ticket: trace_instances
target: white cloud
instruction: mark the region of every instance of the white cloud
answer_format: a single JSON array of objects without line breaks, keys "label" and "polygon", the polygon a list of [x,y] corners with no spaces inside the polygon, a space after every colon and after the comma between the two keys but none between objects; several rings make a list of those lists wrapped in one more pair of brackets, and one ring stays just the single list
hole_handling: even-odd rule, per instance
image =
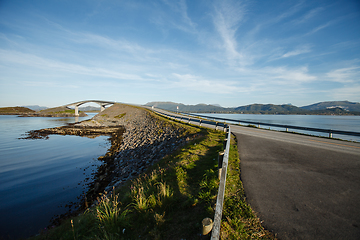
[{"label": "white cloud", "polygon": [[232,94],[236,92],[245,92],[249,91],[245,88],[241,88],[236,86],[237,83],[232,81],[215,80],[211,80],[203,79],[202,77],[196,76],[190,74],[186,74],[180,75],[182,74],[173,73],[173,76],[178,80],[174,83],[174,87],[178,87],[187,89],[200,92],[212,93],[221,94]]},{"label": "white cloud", "polygon": [[326,74],[328,78],[332,81],[343,83],[360,82],[360,66],[353,66],[355,67],[342,68],[331,71]]},{"label": "white cloud", "polygon": [[5,50],[0,49],[0,62],[7,63],[19,64],[36,68],[55,71],[65,72],[78,74],[83,75],[96,76],[100,77],[113,78],[125,80],[143,80],[143,78],[135,74],[131,74],[115,71],[111,69],[89,67],[75,64],[66,63],[49,59],[44,58],[31,54],[27,54],[15,51]]},{"label": "white cloud", "polygon": [[317,77],[312,75],[308,74],[308,68],[306,67],[292,68],[290,69],[286,67],[268,67],[263,70],[262,73],[269,76],[269,78],[275,80],[275,82],[283,84],[296,84],[314,81],[317,80]]},{"label": "white cloud", "polygon": [[350,100],[351,98],[351,101],[356,101],[360,102],[360,84],[355,84],[357,85],[347,86],[346,86],[342,88],[331,90],[330,96],[331,94],[333,97],[333,99]]}]

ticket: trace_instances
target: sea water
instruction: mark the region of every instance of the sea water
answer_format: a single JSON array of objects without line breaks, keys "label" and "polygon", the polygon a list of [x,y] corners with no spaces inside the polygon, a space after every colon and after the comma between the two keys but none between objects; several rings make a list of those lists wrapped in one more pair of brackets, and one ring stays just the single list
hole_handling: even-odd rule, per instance
[{"label": "sea water", "polygon": [[[49,135],[49,139],[21,139],[27,131],[60,126],[70,123],[75,122],[75,118],[25,117],[21,117],[10,115],[0,116],[0,236],[6,239],[16,239],[20,237],[28,237],[37,233],[47,227],[53,217],[67,212],[72,209],[67,206],[78,203],[79,197],[87,191],[87,184],[91,179],[93,174],[101,163],[97,158],[105,154],[110,145],[107,136],[102,136],[92,139],[84,137],[74,136]],[[90,118],[96,114],[88,114],[88,117],[79,118],[80,121]]]},{"label": "sea water", "polygon": [[[265,123],[296,126],[305,127],[318,128],[332,130],[340,130],[345,131],[360,132],[360,116],[347,116],[325,115],[281,115],[259,114],[207,114],[200,113],[199,115],[211,117],[216,117],[220,118],[233,119],[232,123],[239,123],[246,125],[245,123],[241,123],[241,120],[245,121],[249,121]],[[312,135],[318,136],[329,137],[328,133],[324,133],[309,131],[298,130],[289,128],[289,132],[290,131]],[[354,141],[360,142],[360,137],[355,136],[341,135],[337,134],[333,134],[333,138],[337,138],[345,140]],[[259,124],[261,128],[263,128],[280,131],[285,131],[285,128],[271,127]]]}]

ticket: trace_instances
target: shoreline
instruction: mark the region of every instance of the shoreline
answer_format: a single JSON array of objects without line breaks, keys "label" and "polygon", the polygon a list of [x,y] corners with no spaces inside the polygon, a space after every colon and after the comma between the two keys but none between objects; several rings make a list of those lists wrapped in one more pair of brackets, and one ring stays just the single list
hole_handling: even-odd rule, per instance
[{"label": "shoreline", "polygon": [[105,155],[99,157],[98,160],[103,162],[98,168],[95,173],[92,180],[88,183],[88,192],[83,196],[79,196],[79,201],[76,210],[57,216],[51,220],[51,225],[58,225],[65,219],[81,213],[90,206],[95,203],[100,194],[111,191],[113,187],[117,188],[144,172],[156,162],[172,152],[190,140],[189,137],[185,137],[185,130],[168,123],[167,123],[146,109],[122,104],[116,104],[108,108],[91,119],[76,123],[69,124],[61,127],[49,128],[30,131],[25,138],[48,138],[49,134],[64,135],[73,135],[93,138],[101,135],[109,136],[109,140],[111,144]]}]

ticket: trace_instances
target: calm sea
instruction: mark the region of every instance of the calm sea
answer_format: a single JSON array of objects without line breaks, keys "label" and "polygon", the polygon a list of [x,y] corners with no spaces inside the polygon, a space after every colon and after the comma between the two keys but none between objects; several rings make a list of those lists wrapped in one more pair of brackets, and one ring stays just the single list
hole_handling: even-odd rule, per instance
[{"label": "calm sea", "polygon": [[[320,115],[279,115],[245,114],[198,114],[203,116],[216,117],[230,119],[234,119],[235,124],[237,120],[260,122],[267,123],[288,125],[305,127],[309,127],[327,129],[360,132],[360,116],[342,116]],[[360,137],[333,134],[333,138],[339,138],[345,140],[355,141],[360,142]],[[288,129],[291,131],[313,135],[318,136],[328,136],[328,133],[320,133],[308,131],[304,131],[292,129]],[[262,128],[282,131],[286,130],[284,128],[280,128],[270,127],[264,125],[260,126]]]},{"label": "calm sea", "polygon": [[[49,225],[52,218],[57,215],[65,213],[70,209],[66,205],[78,201],[78,196],[82,195],[87,189],[87,178],[91,179],[92,174],[101,163],[97,158],[105,154],[110,145],[107,137],[103,136],[92,139],[76,136],[70,136],[50,135],[48,140],[41,139],[33,140],[20,139],[27,131],[51,127],[63,126],[67,123],[75,122],[75,118],[46,118],[36,117],[24,118],[10,115],[6,116],[0,115],[0,216],[0,237],[14,239],[21,237],[27,237],[35,234]],[[96,115],[90,113],[88,117],[78,119],[81,121],[90,118]]]}]

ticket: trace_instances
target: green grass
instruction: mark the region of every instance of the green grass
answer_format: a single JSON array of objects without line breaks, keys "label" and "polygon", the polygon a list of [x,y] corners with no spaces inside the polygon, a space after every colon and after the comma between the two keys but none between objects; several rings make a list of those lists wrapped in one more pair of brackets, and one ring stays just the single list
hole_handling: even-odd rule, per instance
[{"label": "green grass", "polygon": [[189,130],[191,141],[185,146],[178,150],[172,155],[164,158],[145,173],[121,188],[116,190],[111,196],[101,195],[96,206],[87,210],[79,216],[71,219],[64,220],[63,224],[36,237],[34,239],[156,239],[175,239],[179,238],[198,239],[201,229],[201,222],[203,218],[208,217],[213,218],[218,185],[217,172],[217,153],[222,150],[222,142],[224,138],[224,133],[191,126]]},{"label": "green grass", "polygon": [[73,109],[70,109],[61,111],[53,112],[46,112],[46,114],[75,114],[75,110]]},{"label": "green grass", "polygon": [[120,114],[114,117],[114,118],[118,118],[119,119],[125,116],[126,114],[127,113],[123,113],[121,114]]},{"label": "green grass", "polygon": [[0,113],[29,113],[36,112],[32,110],[24,107],[2,107],[4,108],[0,108]]},{"label": "green grass", "polygon": [[[218,154],[222,149],[225,136],[223,132],[196,127],[170,121],[165,118],[158,117],[162,124],[181,124],[182,127],[187,126],[186,133],[190,140],[187,145],[161,160],[147,171],[122,187],[113,191],[111,195],[101,194],[98,199],[98,203],[80,215],[71,219],[65,219],[61,225],[33,238],[34,240],[45,239],[69,239],[73,240],[82,239],[199,239],[201,231],[201,221],[207,217],[213,218],[219,182],[218,177],[217,162]],[[260,222],[246,203],[240,177],[239,161],[237,153],[236,144],[232,141],[226,190],[225,203],[222,222],[221,235],[223,239],[271,239],[272,235],[262,228]]]}]

